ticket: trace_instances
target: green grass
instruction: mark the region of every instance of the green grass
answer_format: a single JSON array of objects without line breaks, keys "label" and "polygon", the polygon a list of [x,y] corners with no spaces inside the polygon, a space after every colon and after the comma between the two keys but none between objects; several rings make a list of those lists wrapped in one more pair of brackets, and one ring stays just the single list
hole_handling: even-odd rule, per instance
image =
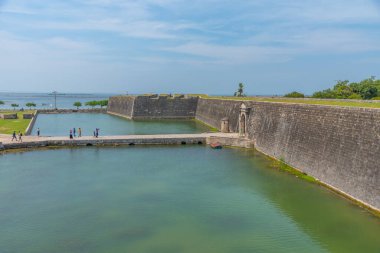
[{"label": "green grass", "polygon": [[306,99],[299,99],[280,97],[276,98],[264,97],[244,97],[222,96],[215,96],[201,95],[197,95],[206,99],[224,99],[229,100],[250,101],[273,102],[291,103],[306,104],[324,105],[337,106],[359,107],[372,108],[380,108],[380,103],[376,102],[354,101],[345,99],[339,100],[321,99],[314,99],[310,98]]},{"label": "green grass", "polygon": [[[31,120],[32,119],[23,119],[23,114],[30,113],[34,113],[34,111],[25,111],[23,112],[17,112],[18,116],[18,119],[0,119],[0,134],[12,134],[14,130],[18,133],[20,131],[25,134],[25,131],[29,124]],[[9,114],[16,113],[12,111],[0,111],[0,113],[4,113]]]}]

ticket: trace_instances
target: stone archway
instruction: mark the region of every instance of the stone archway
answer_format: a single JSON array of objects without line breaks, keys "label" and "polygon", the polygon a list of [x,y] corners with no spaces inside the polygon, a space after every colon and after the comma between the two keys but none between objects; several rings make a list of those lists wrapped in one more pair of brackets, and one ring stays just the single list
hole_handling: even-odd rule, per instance
[{"label": "stone archway", "polygon": [[239,131],[240,136],[245,136],[246,134],[246,118],[245,114],[242,114],[240,118],[239,127],[240,128]]},{"label": "stone archway", "polygon": [[245,138],[247,137],[247,123],[248,109],[247,107],[243,102],[240,107],[239,120],[239,136]]}]

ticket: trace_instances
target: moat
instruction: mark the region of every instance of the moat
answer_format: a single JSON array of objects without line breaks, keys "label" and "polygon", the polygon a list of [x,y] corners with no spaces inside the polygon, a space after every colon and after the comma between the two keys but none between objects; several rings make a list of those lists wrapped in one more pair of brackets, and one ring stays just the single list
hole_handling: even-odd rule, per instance
[{"label": "moat", "polygon": [[95,128],[100,128],[100,135],[117,135],[140,134],[168,134],[191,133],[198,133],[210,131],[210,128],[206,126],[206,125],[194,120],[130,120],[108,114],[98,113],[71,113],[67,114],[39,114],[37,117],[36,122],[33,128],[32,135],[36,135],[37,129],[40,127],[41,135],[46,136],[65,136],[69,134],[69,130],[74,128],[78,129],[80,127],[82,130],[82,135],[92,135]]},{"label": "moat", "polygon": [[271,167],[272,162],[259,153],[249,149],[225,148],[221,150],[215,150],[202,146],[137,146],[113,148],[84,148],[32,151],[21,153],[11,153],[0,156],[0,238],[1,252],[89,252],[93,253],[100,252],[245,252],[380,252],[378,237],[380,233],[380,223],[378,218],[328,190],[315,184],[309,183]]}]

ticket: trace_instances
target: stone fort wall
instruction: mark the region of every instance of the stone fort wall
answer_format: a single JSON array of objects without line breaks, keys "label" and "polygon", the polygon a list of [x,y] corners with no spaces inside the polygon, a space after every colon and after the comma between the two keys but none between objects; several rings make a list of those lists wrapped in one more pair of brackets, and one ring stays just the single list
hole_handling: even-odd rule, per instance
[{"label": "stone fort wall", "polygon": [[128,118],[139,119],[191,119],[195,118],[196,110],[198,101],[198,97],[191,97],[187,98],[183,96],[170,97],[168,96],[118,96],[109,98],[108,113],[124,116]]},{"label": "stone fort wall", "polygon": [[122,116],[128,118],[132,118],[134,101],[135,101],[135,97],[131,96],[114,96],[109,98],[109,100],[107,110],[108,113],[117,115]]},{"label": "stone fort wall", "polygon": [[147,118],[149,119],[164,118],[168,119],[173,118],[179,118],[190,119],[195,117],[198,100],[198,97],[191,97],[187,98],[183,97],[176,97],[162,96],[154,97],[144,96],[140,96],[135,99],[133,115],[133,118]]},{"label": "stone fort wall", "polygon": [[197,110],[197,118],[215,127],[220,128],[220,120],[227,116],[230,121],[230,130],[238,131],[238,116],[240,104],[244,103],[250,108],[247,121],[248,138],[254,141],[255,147],[260,151],[270,156],[283,160],[288,164],[314,177],[340,191],[380,211],[380,166],[378,162],[380,155],[380,109],[374,109],[297,104],[244,101],[236,101],[205,99],[200,99]]}]

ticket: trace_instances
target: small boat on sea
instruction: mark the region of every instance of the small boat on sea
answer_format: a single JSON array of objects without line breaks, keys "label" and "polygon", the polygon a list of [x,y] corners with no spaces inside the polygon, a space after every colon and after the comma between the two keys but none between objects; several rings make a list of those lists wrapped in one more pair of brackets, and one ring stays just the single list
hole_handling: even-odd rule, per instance
[{"label": "small boat on sea", "polygon": [[222,149],[222,145],[218,142],[214,142],[216,143],[211,143],[210,146],[211,148],[216,149]]}]

